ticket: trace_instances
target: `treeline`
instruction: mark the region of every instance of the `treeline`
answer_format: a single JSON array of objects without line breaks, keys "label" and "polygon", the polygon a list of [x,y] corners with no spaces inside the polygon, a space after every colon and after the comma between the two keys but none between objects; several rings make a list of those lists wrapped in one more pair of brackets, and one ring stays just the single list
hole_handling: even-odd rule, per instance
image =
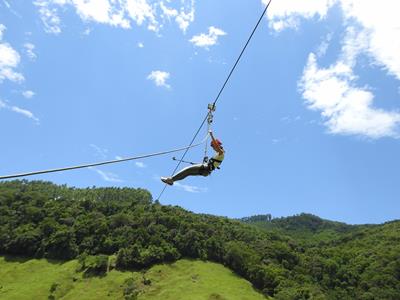
[{"label": "treeline", "polygon": [[272,231],[279,235],[286,235],[291,237],[302,244],[307,247],[311,246],[316,243],[321,244],[326,243],[339,238],[344,234],[351,234],[373,225],[349,225],[344,223],[326,220],[314,215],[305,213],[300,214],[288,217],[273,218],[270,214],[253,216],[240,219],[244,223],[253,225],[266,230]]},{"label": "treeline", "polygon": [[104,268],[106,260],[105,255],[116,254],[116,267],[122,269],[136,269],[147,268],[156,263],[171,262],[183,257],[215,261],[223,264],[250,281],[266,295],[281,299],[400,299],[400,244],[399,223],[394,223],[344,236],[328,245],[306,247],[288,236],[225,218],[192,213],[177,207],[165,206],[153,201],[151,195],[146,190],[122,188],[95,188],[79,189],[38,181],[13,181],[0,183],[0,253],[6,254],[42,257],[66,260],[79,257],[83,262],[83,266],[95,270]]},{"label": "treeline", "polygon": [[305,213],[302,213],[297,215],[289,217],[273,218],[271,214],[257,215],[240,219],[243,222],[265,228],[272,229],[281,229],[286,230],[290,232],[297,231],[306,231],[314,233],[319,231],[326,230],[332,230],[340,232],[348,232],[356,228],[357,226],[348,225],[344,223],[326,220],[314,215]]}]

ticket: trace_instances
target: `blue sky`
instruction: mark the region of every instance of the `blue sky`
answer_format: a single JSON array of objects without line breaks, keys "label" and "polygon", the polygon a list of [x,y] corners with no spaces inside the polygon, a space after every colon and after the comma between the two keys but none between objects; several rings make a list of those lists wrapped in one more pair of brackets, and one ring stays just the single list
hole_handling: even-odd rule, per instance
[{"label": "blue sky", "polygon": [[[400,218],[398,172],[400,165],[399,158],[400,41],[394,38],[400,34],[396,3],[388,0],[379,7],[361,0],[312,0],[304,1],[275,0],[219,101],[212,130],[223,142],[227,153],[222,168],[208,177],[189,178],[167,189],[160,201],[164,204],[178,205],[195,212],[237,217],[268,213],[276,217],[308,212],[325,218],[353,223],[376,223]],[[208,103],[213,101],[264,6],[261,0],[229,1],[90,0],[51,0],[23,1],[0,0],[0,128],[1,132],[0,175],[93,162],[166,150],[187,145],[204,117]],[[155,198],[163,187],[158,177],[169,175],[176,165],[170,155],[127,163],[31,177],[77,187],[98,186],[127,186],[149,189]],[[189,152],[187,159],[200,162],[204,148],[200,147]]]}]

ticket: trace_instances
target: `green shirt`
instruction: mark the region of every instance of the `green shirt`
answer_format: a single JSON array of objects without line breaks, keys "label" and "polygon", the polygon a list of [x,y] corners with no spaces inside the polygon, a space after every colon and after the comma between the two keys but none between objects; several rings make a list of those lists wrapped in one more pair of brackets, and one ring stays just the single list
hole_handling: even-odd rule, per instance
[{"label": "green shirt", "polygon": [[[225,151],[223,151],[222,154],[221,154],[217,152],[212,158],[213,161],[212,162],[214,168],[218,168],[221,164],[224,158]],[[218,160],[216,161],[213,160]]]}]

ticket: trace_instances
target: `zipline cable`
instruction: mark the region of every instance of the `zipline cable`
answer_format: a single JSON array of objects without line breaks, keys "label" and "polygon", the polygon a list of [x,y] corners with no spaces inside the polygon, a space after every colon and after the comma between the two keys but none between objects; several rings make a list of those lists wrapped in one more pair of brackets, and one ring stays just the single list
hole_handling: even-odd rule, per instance
[{"label": "zipline cable", "polygon": [[16,178],[49,173],[58,172],[71,170],[85,168],[98,166],[123,162],[140,159],[168,154],[185,150],[187,151],[192,148],[199,146],[205,142],[208,137],[208,133],[204,140],[197,144],[175,149],[159,152],[148,154],[132,157],[118,159],[106,161],[95,163],[85,164],[74,166],[62,168],[51,169],[32,172],[23,173],[10,175],[0,176],[0,180]]},{"label": "zipline cable", "polygon": [[[268,9],[272,1],[273,0],[269,0],[269,1],[262,13],[245,44],[240,53],[235,63],[229,73],[226,79],[213,103],[214,108],[219,99],[226,86],[238,64],[247,47],[260,24]],[[200,126],[196,132],[189,145],[189,146],[192,145],[208,118],[208,113],[200,125]],[[184,159],[189,149],[187,149],[183,154],[177,165],[172,173],[171,177],[173,176],[179,167],[181,163]],[[165,184],[157,199],[159,201],[160,199],[167,187],[167,184]]]},{"label": "zipline cable", "polygon": [[[71,170],[92,167],[103,165],[129,161],[168,154],[185,150],[185,151],[178,163],[171,176],[173,176],[178,168],[185,157],[189,149],[193,148],[202,144],[204,141],[194,145],[193,144],[196,138],[207,120],[209,114],[207,114],[194,136],[189,145],[189,146],[166,151],[132,157],[125,158],[94,163],[80,165],[62,168],[51,169],[32,172],[0,176],[0,180],[16,178],[29,176],[49,173],[66,171]],[[229,74],[218,94],[213,104],[215,106],[227,84],[231,76],[239,62],[242,56],[265,14],[272,0],[269,1],[253,30]],[[166,188],[166,184],[162,191],[157,199],[159,200]],[[207,139],[208,133],[205,139]]]}]

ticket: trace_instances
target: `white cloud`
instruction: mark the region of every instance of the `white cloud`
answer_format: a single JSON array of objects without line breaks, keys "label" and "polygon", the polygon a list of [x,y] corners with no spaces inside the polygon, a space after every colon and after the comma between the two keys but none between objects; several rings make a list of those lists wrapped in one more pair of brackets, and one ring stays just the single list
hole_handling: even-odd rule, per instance
[{"label": "white cloud", "polygon": [[36,94],[34,92],[30,90],[25,90],[27,91],[22,92],[22,94],[25,98],[30,99]]},{"label": "white cloud", "polygon": [[[38,0],[33,3],[39,8],[39,13],[46,32],[56,34],[61,33],[61,20],[59,16],[59,8],[68,5],[74,7],[81,19],[87,22],[96,22],[124,28],[130,28],[130,23],[128,19],[124,18],[125,9],[120,6],[119,2],[126,4],[128,2],[120,0],[117,4],[116,1],[102,0]],[[91,32],[86,30],[83,34],[88,34]]]},{"label": "white cloud", "polygon": [[39,122],[39,120],[31,111],[15,106],[11,106],[4,102],[5,101],[0,100],[0,109],[7,109],[13,112],[17,113],[35,121],[38,125]]},{"label": "white cloud", "polygon": [[133,1],[128,1],[125,8],[128,14],[137,24],[138,25],[142,25],[146,20],[148,23],[148,29],[153,31],[157,31],[159,27],[159,25],[157,21],[156,20],[155,11],[155,7],[150,5],[146,0],[131,0]]},{"label": "white cloud", "polygon": [[[346,21],[346,26],[350,27],[357,28],[358,33],[364,35],[365,41],[363,52],[369,55],[374,59],[375,63],[379,64],[398,79],[400,79],[400,47],[400,39],[392,37],[400,36],[400,20],[397,12],[400,11],[400,2],[391,0],[381,0],[377,6],[374,1],[356,0],[311,0],[300,2],[294,2],[290,0],[281,0],[271,6],[268,12],[268,16],[273,28],[276,22],[289,23],[292,18],[308,18],[316,16],[322,18],[326,16],[329,8],[336,4],[340,4]],[[356,41],[348,38],[347,43],[351,46],[356,46]],[[276,30],[278,30],[288,27],[284,26]],[[264,4],[267,1],[263,0]]]},{"label": "white cloud", "polygon": [[191,22],[192,23],[194,20],[195,16],[194,1],[192,1],[188,12],[186,12],[184,8],[181,8],[179,13],[176,17],[175,20],[181,30],[185,33]]},{"label": "white cloud", "polygon": [[372,107],[374,96],[367,88],[356,87],[354,82],[355,78],[351,67],[342,61],[340,61],[326,69],[317,67],[316,56],[311,53],[300,83],[300,88],[307,103],[310,109],[321,111],[322,117],[326,120],[325,124],[332,134],[351,134],[365,136],[370,138],[391,137],[398,137],[398,127],[400,123],[400,114],[396,112],[390,112]]},{"label": "white cloud", "polygon": [[202,188],[195,186],[182,184],[178,182],[175,182],[174,185],[175,186],[180,189],[190,193],[203,193],[208,191],[208,189],[206,188]]},{"label": "white cloud", "polygon": [[[136,161],[135,164],[136,167],[141,168],[147,168],[147,165],[145,163],[138,161]],[[115,159],[120,160],[124,159],[123,157],[119,156],[115,156]]]},{"label": "white cloud", "polygon": [[115,174],[110,172],[106,172],[93,167],[90,167],[90,169],[94,171],[99,175],[100,175],[103,180],[108,182],[119,183],[124,181],[120,179],[118,175]]},{"label": "white cloud", "polygon": [[[396,111],[383,110],[374,106],[374,95],[371,88],[356,85],[358,77],[354,70],[361,55],[369,57],[373,65],[380,67],[390,75],[400,80],[400,39],[394,37],[400,36],[400,20],[397,13],[400,9],[400,2],[388,0],[382,0],[377,6],[375,2],[359,0],[311,0],[297,4],[288,0],[283,0],[272,5],[268,15],[271,27],[278,31],[288,27],[297,27],[301,18],[309,19],[316,17],[323,19],[331,6],[339,4],[343,12],[345,31],[341,52],[337,61],[327,68],[318,68],[317,55],[311,53],[299,84],[300,90],[309,108],[315,110],[320,111],[330,132],[337,134],[352,134],[364,136],[371,138],[390,137],[399,137],[399,130],[400,114]],[[317,51],[319,57],[325,53],[327,45],[325,40]]]},{"label": "white cloud", "polygon": [[286,141],[286,138],[275,138],[271,140],[271,142],[274,146],[275,145],[282,143]]},{"label": "white cloud", "polygon": [[92,31],[92,29],[88,28],[84,30],[82,34],[86,36],[90,35],[90,34]]},{"label": "white cloud", "polygon": [[[15,50],[7,43],[3,42],[3,34],[6,29],[4,25],[0,24],[0,84],[6,79],[18,83],[24,80],[23,75],[15,70],[18,66],[20,62],[20,57],[19,53]],[[39,119],[30,111],[16,106],[9,105],[3,101],[0,100],[0,108],[9,110],[33,120],[37,123],[39,123]],[[31,95],[32,91],[26,91],[27,95]]]},{"label": "white cloud", "polygon": [[[19,73],[14,71],[12,68],[8,68],[6,67],[4,68],[0,67],[0,83],[5,79],[16,82],[20,82],[24,80],[24,79],[23,75]],[[1,44],[0,47],[0,56],[2,55],[1,50]]]},{"label": "white cloud", "polygon": [[400,80],[400,38],[396,38],[400,36],[400,20],[398,16],[398,11],[400,11],[400,1],[384,0],[380,1],[378,5],[371,1],[349,0],[342,0],[342,5],[345,16],[349,19],[353,19],[363,26],[361,30],[366,37],[366,46],[364,50],[368,54],[374,59],[375,63],[381,66],[398,79]]},{"label": "white cloud", "polygon": [[139,47],[137,48],[144,48],[144,44],[142,42],[138,42],[137,46]]},{"label": "white cloud", "polygon": [[209,29],[208,34],[203,33],[199,35],[195,36],[192,37],[189,41],[198,47],[202,47],[208,49],[208,47],[215,45],[218,41],[219,36],[223,36],[227,34],[222,30],[213,26],[212,25]]},{"label": "white cloud", "polygon": [[105,23],[109,22],[110,4],[108,0],[74,0],[73,2],[80,17],[85,20],[91,20],[96,21],[100,23]]},{"label": "white cloud", "polygon": [[[185,32],[190,23],[194,21],[194,0],[183,0],[172,3],[177,7],[167,7],[163,1],[155,0],[37,0],[33,3],[38,7],[42,21],[47,32],[57,34],[61,32],[61,20],[59,16],[59,8],[67,5],[74,7],[81,19],[87,22],[95,22],[123,28],[126,29],[131,28],[131,22],[133,21],[139,26],[146,24],[148,29],[157,33],[162,28],[165,21],[174,18],[180,29]],[[172,5],[171,1],[166,1],[168,5]]]},{"label": "white cloud", "polygon": [[323,40],[319,46],[318,47],[317,52],[317,56],[320,57],[324,56],[326,53],[329,47],[329,43],[331,42],[332,38],[332,33],[329,33]]},{"label": "white cloud", "polygon": [[3,2],[7,7],[9,10],[11,7],[11,5],[5,0],[3,0]]},{"label": "white cloud", "polygon": [[53,7],[52,5],[54,4],[63,5],[66,3],[59,3],[55,1],[49,0],[38,0],[33,3],[39,8],[39,12],[43,25],[44,23],[44,28],[47,33],[57,34],[61,33],[61,26],[60,28],[61,21],[58,15],[58,7]]},{"label": "white cloud", "polygon": [[126,29],[130,28],[130,24],[128,20],[123,17],[124,11],[119,7],[112,7],[112,3],[109,2],[109,0],[72,0],[72,4],[74,5],[76,10],[78,14],[83,20],[88,21],[94,21],[99,23],[108,24],[114,26],[118,26]]},{"label": "white cloud", "polygon": [[280,121],[281,121],[288,124],[300,121],[301,119],[301,117],[299,116],[292,117],[290,116],[285,116],[281,118],[280,117]]},{"label": "white cloud", "polygon": [[108,158],[107,157],[108,153],[108,149],[105,149],[98,146],[94,144],[90,144],[89,146],[95,150],[95,154],[96,156],[101,158],[102,159]]},{"label": "white cloud", "polygon": [[161,16],[166,19],[170,20],[173,18],[178,25],[181,30],[185,33],[190,23],[194,21],[194,1],[192,1],[190,6],[188,12],[186,12],[185,7],[181,7],[179,13],[178,10],[173,8],[168,7],[163,3],[165,2],[160,2],[160,7],[162,12]]},{"label": "white cloud", "polygon": [[[311,19],[317,17],[321,19],[325,17],[329,9],[338,0],[310,0],[302,1],[284,0],[280,0],[273,3],[269,8],[267,12],[267,16],[270,21],[270,25],[275,31],[280,31],[286,28],[298,28],[301,18]],[[269,0],[262,0],[265,6]]]},{"label": "white cloud", "polygon": [[[17,68],[20,62],[20,57],[19,53],[15,50],[7,43],[1,42],[0,45],[0,83],[6,79],[16,82],[20,82],[24,80],[23,75],[15,71],[15,68]],[[6,28],[4,25],[0,24],[0,41],[2,41],[4,32]]]},{"label": "white cloud", "polygon": [[22,115],[33,120],[38,123],[39,121],[39,120],[31,111],[17,107],[18,106],[11,106],[10,108],[12,111]]},{"label": "white cloud", "polygon": [[25,43],[24,46],[26,53],[31,60],[35,60],[37,57],[38,56],[34,53],[35,45],[31,43]]},{"label": "white cloud", "polygon": [[178,11],[175,9],[167,7],[163,2],[160,2],[160,7],[162,11],[163,15],[169,19],[177,16],[178,15]]},{"label": "white cloud", "polygon": [[22,18],[22,16],[13,9],[8,1],[4,0],[2,0],[2,1],[10,12],[19,18]]},{"label": "white cloud", "polygon": [[135,162],[135,165],[139,168],[146,168],[147,166],[142,162]]},{"label": "white cloud", "polygon": [[156,71],[152,71],[147,77],[148,80],[152,80],[157,85],[155,86],[164,87],[168,89],[170,88],[170,85],[165,82],[170,78],[170,73],[164,71],[160,71],[158,70]]},{"label": "white cloud", "polygon": [[5,43],[1,43],[0,46],[0,67],[15,67],[19,64],[20,60],[20,56],[19,55],[9,44]]}]

